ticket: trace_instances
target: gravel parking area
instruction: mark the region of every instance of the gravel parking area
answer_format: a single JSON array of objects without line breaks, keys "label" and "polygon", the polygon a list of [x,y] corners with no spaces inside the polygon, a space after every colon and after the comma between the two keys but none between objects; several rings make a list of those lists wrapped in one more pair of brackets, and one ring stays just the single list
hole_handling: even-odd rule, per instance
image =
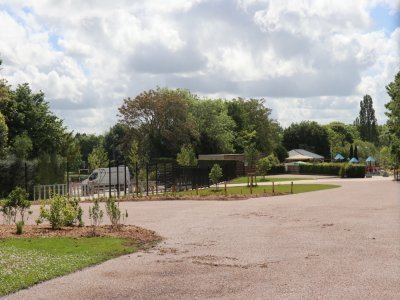
[{"label": "gravel parking area", "polygon": [[[158,246],[148,251],[120,257],[69,275],[46,282],[6,297],[8,299],[203,299],[207,298],[230,299],[399,299],[400,291],[400,182],[394,182],[388,177],[356,180],[332,179],[332,183],[343,185],[335,189],[302,194],[234,201],[188,201],[132,202],[120,203],[129,213],[128,222],[155,231],[165,238]],[[329,178],[322,183],[330,183]]]}]

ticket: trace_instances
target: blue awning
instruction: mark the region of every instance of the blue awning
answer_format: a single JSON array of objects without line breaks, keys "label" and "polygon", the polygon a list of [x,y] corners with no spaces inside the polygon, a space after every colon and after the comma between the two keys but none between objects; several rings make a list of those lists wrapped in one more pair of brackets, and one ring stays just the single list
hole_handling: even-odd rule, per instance
[{"label": "blue awning", "polygon": [[353,163],[358,163],[359,161],[354,157],[348,162]]},{"label": "blue awning", "polygon": [[376,161],[374,157],[370,156],[366,159],[366,162],[375,162]]},{"label": "blue awning", "polygon": [[345,159],[340,153],[336,155],[334,159],[337,160],[344,160]]}]

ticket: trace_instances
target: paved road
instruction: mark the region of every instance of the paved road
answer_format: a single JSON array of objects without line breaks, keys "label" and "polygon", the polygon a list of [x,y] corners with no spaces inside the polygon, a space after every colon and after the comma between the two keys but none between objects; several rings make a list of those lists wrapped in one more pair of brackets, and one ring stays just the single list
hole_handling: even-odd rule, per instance
[{"label": "paved road", "polygon": [[155,230],[165,238],[161,244],[147,253],[138,253],[117,258],[94,267],[43,283],[7,297],[11,299],[198,299],[210,298],[233,299],[399,299],[400,291],[400,182],[394,182],[389,179],[366,179],[362,180],[340,180],[341,188],[304,194],[226,202],[201,201],[179,201],[123,203],[123,207],[129,209],[129,222]]}]

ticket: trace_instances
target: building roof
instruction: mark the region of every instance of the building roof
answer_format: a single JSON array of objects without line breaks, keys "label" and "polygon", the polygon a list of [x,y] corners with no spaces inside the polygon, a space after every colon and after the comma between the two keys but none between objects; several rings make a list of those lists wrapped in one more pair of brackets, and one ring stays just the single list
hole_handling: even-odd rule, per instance
[{"label": "building roof", "polygon": [[200,155],[198,156],[198,160],[203,160],[210,161],[214,160],[216,161],[227,160],[240,161],[244,161],[245,159],[244,154],[208,154],[206,155]]},{"label": "building roof", "polygon": [[324,158],[324,157],[315,153],[313,153],[309,151],[302,149],[293,149],[288,152],[289,158],[290,160],[293,157],[300,155],[304,157],[311,158],[317,160],[323,160]]}]

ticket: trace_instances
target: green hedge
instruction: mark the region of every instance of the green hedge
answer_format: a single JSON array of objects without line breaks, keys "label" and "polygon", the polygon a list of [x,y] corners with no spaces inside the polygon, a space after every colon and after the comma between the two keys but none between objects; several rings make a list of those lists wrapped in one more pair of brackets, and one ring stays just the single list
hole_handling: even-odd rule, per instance
[{"label": "green hedge", "polygon": [[283,165],[274,165],[276,166],[272,166],[270,170],[268,171],[268,175],[285,174],[286,172],[285,166]]},{"label": "green hedge", "polygon": [[338,176],[341,168],[342,164],[336,163],[315,163],[313,164],[300,164],[299,166],[299,170],[300,174],[306,174],[329,175]]},{"label": "green hedge", "polygon": [[365,166],[361,164],[336,163],[316,163],[314,164],[303,164],[299,165],[299,170],[300,174],[326,175],[338,176],[342,177],[353,178],[365,178]]}]

